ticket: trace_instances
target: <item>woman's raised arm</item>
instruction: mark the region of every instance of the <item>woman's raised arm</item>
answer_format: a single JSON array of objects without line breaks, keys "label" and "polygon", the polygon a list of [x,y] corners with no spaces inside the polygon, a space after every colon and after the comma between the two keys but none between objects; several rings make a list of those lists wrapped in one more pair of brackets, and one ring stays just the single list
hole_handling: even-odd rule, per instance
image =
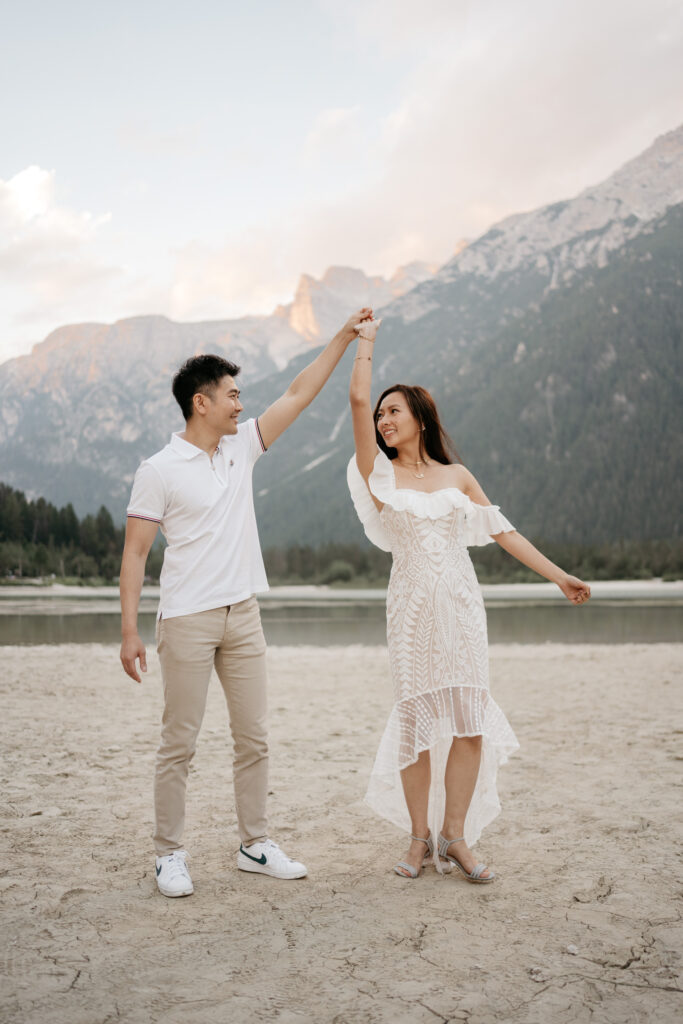
[{"label": "woman's raised arm", "polygon": [[376,437],[371,402],[372,361],[375,333],[380,321],[370,321],[360,325],[357,351],[355,356],[351,375],[349,396],[351,405],[357,466],[366,483],[372,471],[377,453]]}]

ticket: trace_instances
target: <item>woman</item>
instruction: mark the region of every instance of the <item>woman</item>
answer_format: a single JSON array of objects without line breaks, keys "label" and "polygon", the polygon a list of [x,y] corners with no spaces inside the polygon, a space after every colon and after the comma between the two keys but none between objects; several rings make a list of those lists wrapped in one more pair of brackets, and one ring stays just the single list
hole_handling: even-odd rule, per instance
[{"label": "woman", "polygon": [[469,848],[500,810],[496,787],[497,769],[519,745],[505,717],[489,693],[486,619],[483,600],[466,546],[496,542],[517,559],[557,585],[572,604],[583,604],[590,596],[590,586],[561,570],[526,540],[490,502],[472,473],[451,457],[452,448],[429,393],[420,387],[396,385],[383,391],[373,412],[370,400],[373,343],[379,320],[358,324],[359,342],[351,377],[350,392],[356,453],[349,463],[348,480],[354,504],[370,540],[394,555],[387,597],[387,636],[395,703],[379,748],[365,800],[377,813],[411,832],[410,849],[393,870],[407,878],[417,878],[426,859],[432,857],[438,870],[457,868],[471,883],[492,883],[495,873],[474,858]]}]

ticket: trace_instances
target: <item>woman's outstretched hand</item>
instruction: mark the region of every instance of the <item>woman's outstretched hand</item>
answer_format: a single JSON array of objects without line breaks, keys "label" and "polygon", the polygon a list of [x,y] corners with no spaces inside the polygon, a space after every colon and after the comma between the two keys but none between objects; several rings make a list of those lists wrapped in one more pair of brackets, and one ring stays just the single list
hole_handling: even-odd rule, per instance
[{"label": "woman's outstretched hand", "polygon": [[569,601],[576,605],[584,604],[591,596],[590,586],[576,577],[567,574],[562,581],[558,585],[563,593]]}]

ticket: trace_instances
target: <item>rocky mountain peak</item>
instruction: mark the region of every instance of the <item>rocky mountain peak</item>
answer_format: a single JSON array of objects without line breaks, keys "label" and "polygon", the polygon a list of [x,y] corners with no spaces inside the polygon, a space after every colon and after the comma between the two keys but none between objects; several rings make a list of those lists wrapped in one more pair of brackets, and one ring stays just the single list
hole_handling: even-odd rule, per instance
[{"label": "rocky mountain peak", "polygon": [[677,128],[657,138],[650,147],[641,154],[628,162],[597,187],[587,189],[577,198],[590,197],[595,201],[612,202],[623,207],[622,215],[634,215],[643,221],[652,220],[659,216],[670,206],[683,201],[683,124]]},{"label": "rocky mountain peak", "polygon": [[418,260],[399,268],[388,280],[380,275],[369,276],[357,269],[341,266],[330,266],[319,280],[307,274],[300,276],[293,302],[288,306],[278,307],[278,314],[286,317],[291,327],[312,343],[320,341],[330,336],[353,309],[366,304],[378,310],[433,276],[438,266]]},{"label": "rocky mountain peak", "polygon": [[589,264],[604,266],[609,253],[640,232],[646,223],[659,217],[670,207],[683,201],[683,126],[656,140],[646,151],[623,166],[601,184],[586,189],[573,199],[550,204],[538,210],[509,217],[499,223],[447,264],[441,273],[446,278],[468,272],[490,277],[515,269],[530,258],[536,259],[539,269],[545,269],[544,253],[553,260],[556,285],[559,277],[567,281],[574,270]]},{"label": "rocky mountain peak", "polygon": [[566,284],[582,269],[588,266],[605,267],[611,255],[669,209],[683,201],[683,125],[657,139],[647,150],[624,165],[602,183],[588,188],[572,199],[556,202],[533,211],[510,216],[497,223],[476,240],[458,251],[431,280],[422,284],[392,307],[392,313],[401,315],[406,322],[414,321],[433,309],[440,289],[468,275],[491,282],[501,275],[531,269],[547,278],[547,288],[556,288]]}]

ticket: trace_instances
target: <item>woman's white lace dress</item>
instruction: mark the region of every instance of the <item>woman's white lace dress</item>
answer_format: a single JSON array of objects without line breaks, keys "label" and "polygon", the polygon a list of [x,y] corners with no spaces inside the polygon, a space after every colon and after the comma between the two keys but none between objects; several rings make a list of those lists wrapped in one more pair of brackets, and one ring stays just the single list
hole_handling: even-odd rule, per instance
[{"label": "woman's white lace dress", "polygon": [[444,771],[453,736],[483,736],[481,768],[465,824],[465,838],[470,847],[500,811],[496,782],[497,769],[518,746],[515,734],[489,691],[486,614],[479,586],[467,547],[491,542],[491,535],[515,529],[495,506],[480,507],[454,486],[431,493],[396,487],[392,463],[380,450],[369,480],[370,490],[384,506],[380,514],[352,457],[346,476],[357,513],[371,542],[392,553],[393,561],[387,596],[387,635],[394,704],[378,750],[365,800],[377,813],[407,831],[411,831],[399,771],[414,762],[423,749],[431,752],[430,828],[435,837],[441,828],[445,801]]}]

